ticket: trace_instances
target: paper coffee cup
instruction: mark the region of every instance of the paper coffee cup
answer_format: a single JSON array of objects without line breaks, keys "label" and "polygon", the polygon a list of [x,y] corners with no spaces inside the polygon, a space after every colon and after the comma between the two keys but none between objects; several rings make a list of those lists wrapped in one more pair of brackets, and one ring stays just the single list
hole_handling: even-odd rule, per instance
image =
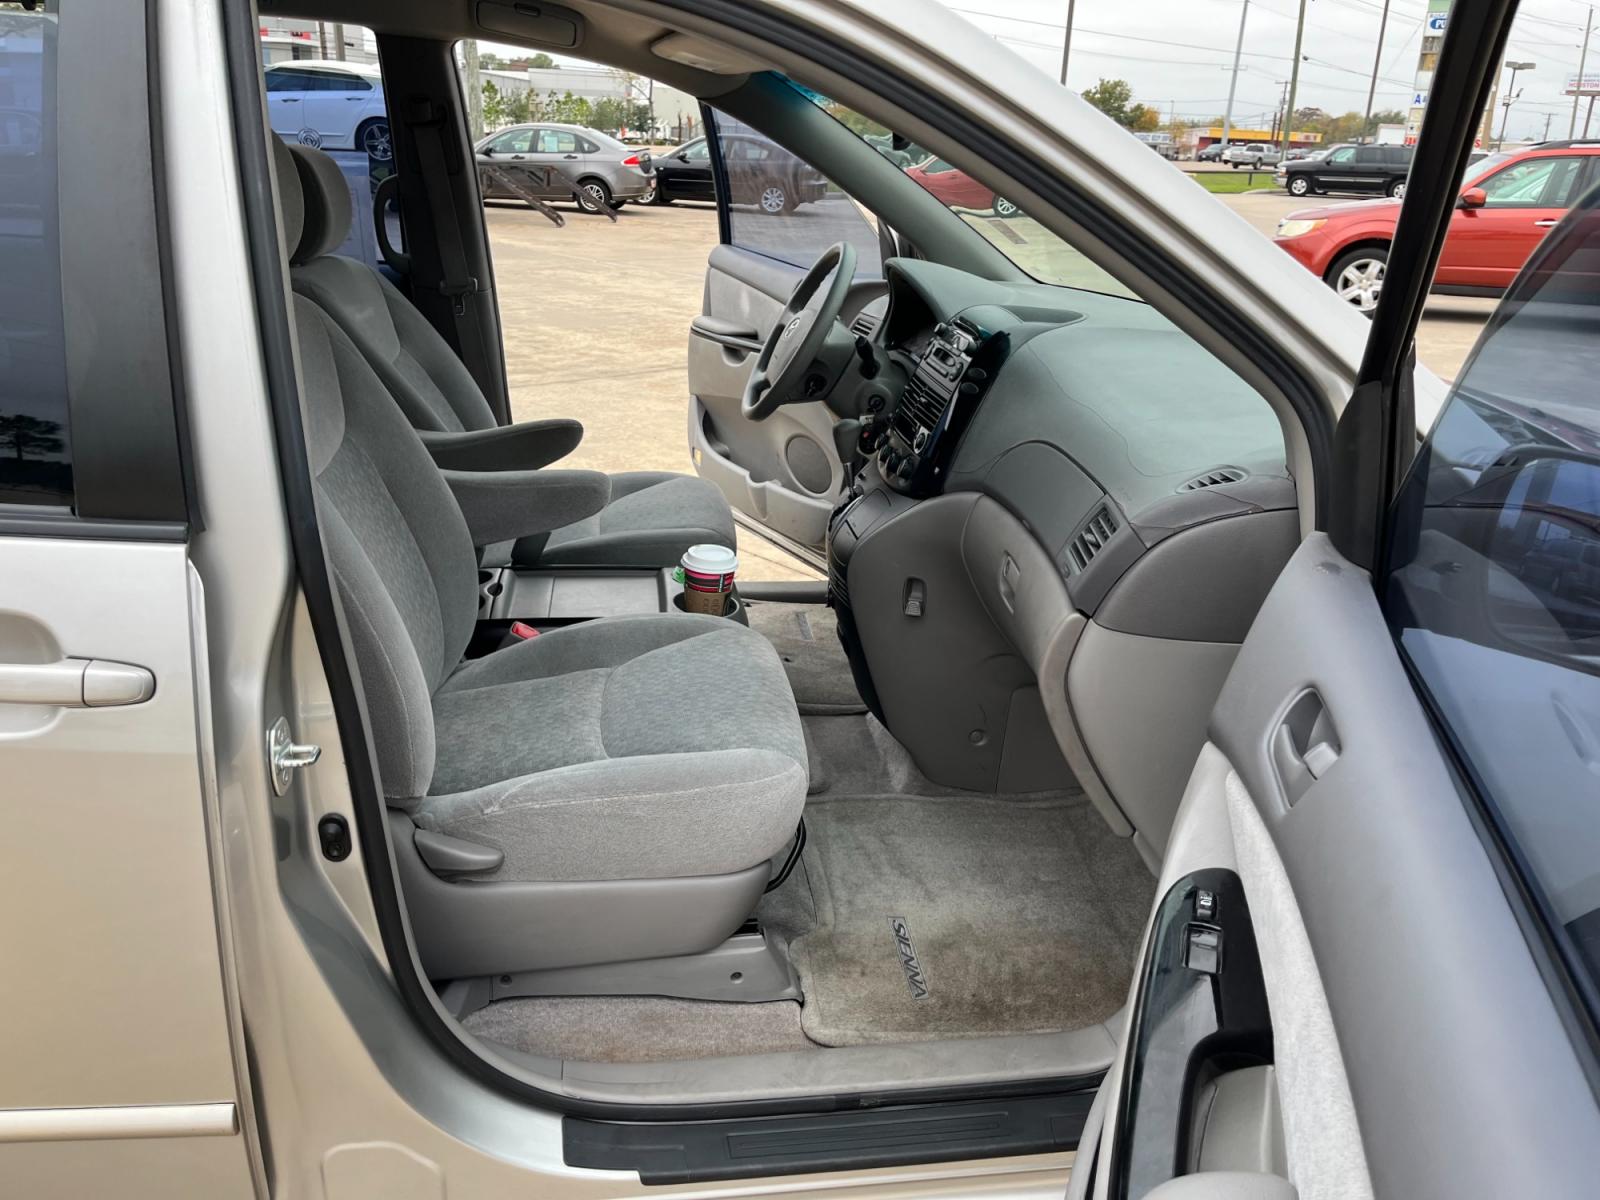
[{"label": "paper coffee cup", "polygon": [[733,550],[716,544],[698,544],[688,548],[680,562],[684,585],[683,602],[687,612],[724,616],[733,587],[738,560]]}]

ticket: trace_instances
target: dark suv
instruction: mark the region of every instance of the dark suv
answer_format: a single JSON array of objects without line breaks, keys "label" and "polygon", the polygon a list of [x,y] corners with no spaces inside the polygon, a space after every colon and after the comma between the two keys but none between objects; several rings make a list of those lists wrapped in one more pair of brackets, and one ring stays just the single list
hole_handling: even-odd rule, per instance
[{"label": "dark suv", "polygon": [[1343,145],[1334,147],[1324,158],[1284,163],[1278,170],[1274,180],[1295,197],[1328,192],[1352,192],[1366,194],[1381,194],[1397,198],[1403,196],[1413,154],[1413,147],[1386,145]]}]

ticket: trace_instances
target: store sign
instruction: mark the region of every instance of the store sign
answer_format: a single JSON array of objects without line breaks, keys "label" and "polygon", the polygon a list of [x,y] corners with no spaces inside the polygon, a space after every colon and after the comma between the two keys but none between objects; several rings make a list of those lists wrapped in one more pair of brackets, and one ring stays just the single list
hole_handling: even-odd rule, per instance
[{"label": "store sign", "polygon": [[1448,12],[1430,12],[1426,18],[1426,35],[1431,36],[1442,36],[1446,29],[1448,18]]},{"label": "store sign", "polygon": [[1600,72],[1586,72],[1581,78],[1576,74],[1567,75],[1564,91],[1565,95],[1593,95],[1600,94]]}]

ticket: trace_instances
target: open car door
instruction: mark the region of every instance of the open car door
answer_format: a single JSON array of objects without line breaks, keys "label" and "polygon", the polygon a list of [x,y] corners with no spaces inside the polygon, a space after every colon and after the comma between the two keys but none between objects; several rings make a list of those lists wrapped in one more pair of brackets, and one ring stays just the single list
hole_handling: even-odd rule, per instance
[{"label": "open car door", "polygon": [[1410,345],[1453,199],[1415,181],[1456,178],[1499,51],[1504,6],[1461,2],[1452,14],[1447,42],[1360,385],[1340,421],[1328,527],[1305,540],[1262,607],[1225,684],[1169,840],[1119,1059],[1101,1090],[1080,1150],[1068,1196],[1154,1198],[1591,1195],[1600,1171],[1597,1041],[1600,962],[1600,405],[1600,194],[1591,191],[1533,255],[1484,331],[1429,437],[1417,448],[1406,394]]},{"label": "open car door", "polygon": [[[885,291],[878,234],[860,208],[808,163],[770,139],[708,107],[707,130],[716,181],[720,241],[709,256],[702,312],[691,323],[688,358],[690,447],[696,472],[719,487],[739,518],[820,567],[829,517],[842,498],[846,478],[835,436],[836,414],[823,402],[787,404],[762,421],[740,411],[752,368],[792,293],[818,258],[838,242],[856,249],[855,275],[842,315],[858,330],[881,314],[861,311]],[[795,92],[791,101],[799,108],[810,104]]]}]

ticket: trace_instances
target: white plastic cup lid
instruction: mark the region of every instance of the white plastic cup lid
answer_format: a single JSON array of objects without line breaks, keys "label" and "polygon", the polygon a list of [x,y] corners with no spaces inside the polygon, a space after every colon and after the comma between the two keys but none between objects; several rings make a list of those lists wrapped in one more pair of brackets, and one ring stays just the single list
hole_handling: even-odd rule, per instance
[{"label": "white plastic cup lid", "polygon": [[684,570],[706,575],[718,575],[731,574],[736,571],[738,560],[733,550],[717,544],[696,544],[688,548],[680,561]]}]

